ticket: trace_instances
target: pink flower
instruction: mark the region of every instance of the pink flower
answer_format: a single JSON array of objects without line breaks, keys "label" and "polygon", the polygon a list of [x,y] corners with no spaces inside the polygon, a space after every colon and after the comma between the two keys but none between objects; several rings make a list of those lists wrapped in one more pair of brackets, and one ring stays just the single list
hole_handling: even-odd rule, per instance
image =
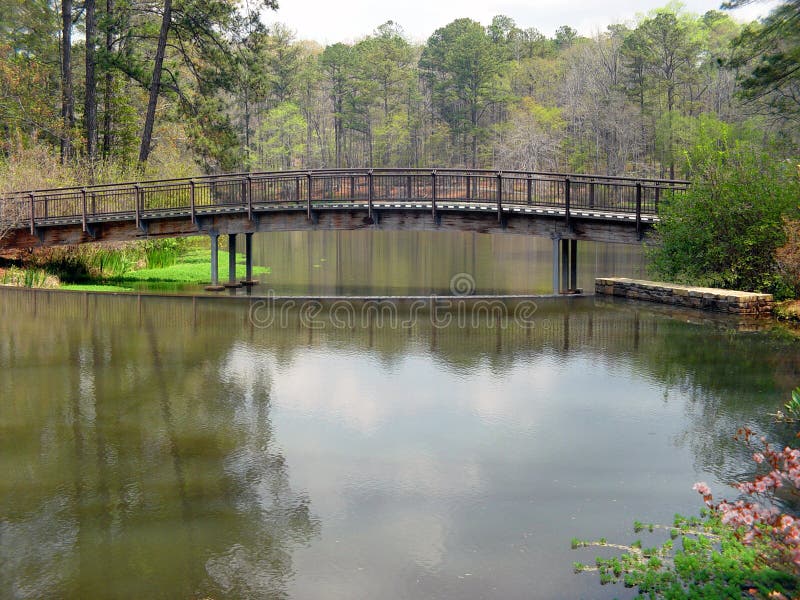
[{"label": "pink flower", "polygon": [[758,452],[753,454],[753,459],[756,463],[761,464],[764,460],[764,456],[762,453]]}]

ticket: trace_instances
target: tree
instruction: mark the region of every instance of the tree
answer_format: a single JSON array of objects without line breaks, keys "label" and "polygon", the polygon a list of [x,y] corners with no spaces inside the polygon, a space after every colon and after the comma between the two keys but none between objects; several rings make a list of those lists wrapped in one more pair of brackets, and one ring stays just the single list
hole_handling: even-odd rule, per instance
[{"label": "tree", "polygon": [[62,113],[64,133],[61,142],[61,151],[62,161],[68,160],[72,154],[72,147],[71,136],[75,125],[74,102],[74,95],[72,83],[72,68],[71,57],[73,16],[72,15],[72,0],[62,0],[61,7],[62,30],[61,55],[61,65]]},{"label": "tree", "polygon": [[578,36],[577,31],[568,25],[562,25],[555,31],[555,45],[560,50],[565,50],[571,47]]},{"label": "tree", "polygon": [[344,44],[338,43],[326,47],[320,58],[320,65],[328,77],[330,83],[329,96],[332,103],[334,126],[335,158],[335,165],[338,169],[343,166],[344,113],[345,98],[347,91],[351,58],[351,48]]},{"label": "tree", "polygon": [[97,121],[96,43],[97,27],[95,0],[85,0],[84,4],[85,18],[85,88],[84,121],[86,140],[86,153],[92,172],[97,153],[98,128]]},{"label": "tree", "polygon": [[772,292],[780,296],[787,291],[781,279],[776,259],[776,251],[785,241],[783,218],[797,215],[800,192],[800,179],[793,163],[776,159],[773,154],[745,141],[735,139],[732,127],[712,118],[700,121],[696,145],[687,157],[690,177],[694,182],[686,193],[663,204],[660,210],[660,222],[656,227],[658,243],[650,252],[651,265],[655,273],[670,280],[726,288]]},{"label": "tree", "polygon": [[255,151],[257,163],[261,169],[274,170],[300,168],[304,147],[307,124],[299,107],[292,103],[283,103],[267,112],[256,134]]},{"label": "tree", "polygon": [[428,40],[420,58],[419,65],[424,79],[431,90],[434,105],[442,119],[447,123],[454,135],[470,142],[470,166],[477,167],[478,143],[485,135],[486,129],[481,126],[481,120],[488,108],[505,101],[506,96],[499,82],[502,64],[496,48],[482,26],[477,22],[467,19],[457,19],[445,27],[438,29]]},{"label": "tree", "polygon": [[[129,72],[132,76],[140,76],[149,89],[149,99],[144,124],[139,156],[140,166],[145,164],[150,152],[155,113],[159,95],[166,89],[178,95],[183,112],[189,114],[200,114],[212,119],[209,125],[213,136],[219,133],[226,120],[208,107],[200,107],[207,100],[214,106],[217,101],[211,97],[216,90],[232,86],[231,79],[235,70],[229,40],[226,36],[237,22],[235,5],[223,0],[211,0],[204,2],[196,0],[180,0],[173,6],[173,0],[164,0],[153,66],[150,76],[146,81],[142,72],[133,65]],[[168,45],[181,65],[194,78],[198,91],[192,99],[181,87],[180,74],[177,70],[167,70],[169,79],[168,86],[161,82]],[[260,6],[270,9],[278,8],[276,0],[262,0]],[[202,118],[193,130],[202,136],[204,130]],[[218,146],[200,141],[198,147],[206,148]],[[171,32],[176,43],[168,44]],[[216,159],[227,159],[229,155],[219,155]],[[257,11],[259,7],[250,7],[250,10]]]},{"label": "tree", "polygon": [[[731,63],[734,67],[743,68],[743,73],[739,78],[743,97],[749,100],[764,101],[770,112],[797,121],[800,117],[800,0],[790,0],[784,2],[771,12],[761,25],[755,24],[746,28],[736,40],[737,51]],[[747,0],[734,0],[725,4],[724,8],[733,8],[748,3]]]},{"label": "tree", "polygon": [[665,118],[660,120],[665,130],[664,141],[660,148],[662,164],[666,162],[669,166],[670,179],[675,177],[675,160],[672,127],[673,114],[676,108],[679,86],[694,76],[700,48],[692,32],[693,24],[688,18],[680,18],[674,13],[668,10],[660,10],[653,16],[642,21],[632,35],[631,42],[626,45],[626,50],[633,69],[636,73],[636,81],[643,108],[647,79],[651,80],[652,89],[664,100]]}]

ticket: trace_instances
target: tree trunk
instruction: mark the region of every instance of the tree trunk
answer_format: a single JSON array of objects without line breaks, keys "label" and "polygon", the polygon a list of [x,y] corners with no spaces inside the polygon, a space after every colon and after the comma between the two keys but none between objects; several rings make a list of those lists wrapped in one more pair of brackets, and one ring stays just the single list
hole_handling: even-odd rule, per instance
[{"label": "tree trunk", "polygon": [[155,57],[150,89],[149,99],[141,141],[139,160],[140,168],[145,165],[149,156],[156,109],[160,88],[160,82],[167,39],[171,23],[171,8],[172,0],[165,0],[163,17]]},{"label": "tree trunk", "polygon": [[61,141],[61,158],[63,163],[71,158],[72,152],[71,136],[75,121],[74,112],[74,96],[72,83],[71,62],[72,4],[72,0],[62,0],[62,36],[61,69],[62,99],[62,107],[61,114],[63,122],[64,131]]},{"label": "tree trunk", "polygon": [[[102,152],[104,159],[108,159],[111,155],[113,118],[112,117],[112,108],[114,92],[113,87],[114,81],[111,69],[107,69],[105,76],[104,107],[103,118],[103,137]],[[106,25],[105,46],[107,57],[110,57],[113,51],[114,35],[115,30],[114,23],[114,0],[106,0]]]},{"label": "tree trunk", "polygon": [[97,101],[96,96],[97,90],[95,70],[96,66],[96,39],[97,29],[95,5],[95,0],[85,0],[85,31],[86,39],[85,62],[85,92],[84,121],[86,137],[86,152],[91,172],[97,155],[97,140],[98,136],[97,123]]}]

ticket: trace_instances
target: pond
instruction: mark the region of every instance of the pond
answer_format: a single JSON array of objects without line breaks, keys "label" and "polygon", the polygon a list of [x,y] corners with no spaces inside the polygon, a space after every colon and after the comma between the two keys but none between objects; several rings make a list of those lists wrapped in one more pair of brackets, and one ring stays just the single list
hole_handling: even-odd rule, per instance
[{"label": "pond", "polygon": [[[0,598],[459,598],[629,598],[629,589],[599,586],[596,575],[571,573],[573,561],[591,562],[597,550],[570,550],[572,537],[633,541],[632,521],[669,523],[676,511],[695,515],[702,504],[691,484],[702,479],[721,495],[734,495],[726,484],[742,475],[748,452],[731,439],[737,427],[747,425],[778,440],[790,433],[771,424],[768,416],[800,381],[800,346],[786,333],[714,317],[601,298],[540,298],[527,304],[473,305],[281,305],[244,298],[172,297],[2,290],[0,294],[0,462]],[[273,264],[291,264],[297,276],[286,287],[297,291],[360,290],[360,275],[342,285],[296,266],[318,259],[316,254],[272,247]],[[478,262],[476,282],[515,293],[528,285],[502,266]],[[403,290],[448,286],[452,272],[470,272],[467,265],[447,263]],[[329,259],[351,274],[363,272],[350,261]],[[632,267],[642,262],[632,254],[610,259]],[[435,252],[421,259],[396,260],[418,266],[439,256]],[[529,269],[547,274],[550,255]],[[580,277],[589,279],[594,264],[586,259]],[[513,242],[477,239],[480,248]]]},{"label": "pond", "polygon": [[[451,294],[451,282],[457,274],[467,273],[475,285],[473,291],[478,294],[549,294],[553,293],[552,272],[553,243],[550,239],[519,235],[484,235],[462,232],[398,231],[320,231],[312,233],[299,231],[256,234],[253,241],[254,264],[270,268],[270,274],[256,276],[262,285],[253,289],[251,294],[300,295],[408,295]],[[642,249],[632,245],[580,242],[578,246],[578,285],[587,291],[593,289],[594,277],[612,274],[641,277],[646,273]],[[132,284],[140,291],[204,293],[203,286],[153,282]],[[222,264],[220,273],[223,281],[227,278],[227,264]],[[247,290],[229,291],[224,294],[247,295]]]}]

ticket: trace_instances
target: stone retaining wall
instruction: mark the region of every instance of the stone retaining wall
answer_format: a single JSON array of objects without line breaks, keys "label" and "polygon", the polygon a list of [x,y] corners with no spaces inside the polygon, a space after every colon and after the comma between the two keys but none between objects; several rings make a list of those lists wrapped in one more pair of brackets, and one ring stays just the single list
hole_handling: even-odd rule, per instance
[{"label": "stone retaining wall", "polygon": [[773,295],[720,289],[696,287],[674,284],[624,278],[596,278],[595,283],[596,294],[611,295],[633,299],[687,307],[739,315],[760,316],[770,315],[773,307]]}]

